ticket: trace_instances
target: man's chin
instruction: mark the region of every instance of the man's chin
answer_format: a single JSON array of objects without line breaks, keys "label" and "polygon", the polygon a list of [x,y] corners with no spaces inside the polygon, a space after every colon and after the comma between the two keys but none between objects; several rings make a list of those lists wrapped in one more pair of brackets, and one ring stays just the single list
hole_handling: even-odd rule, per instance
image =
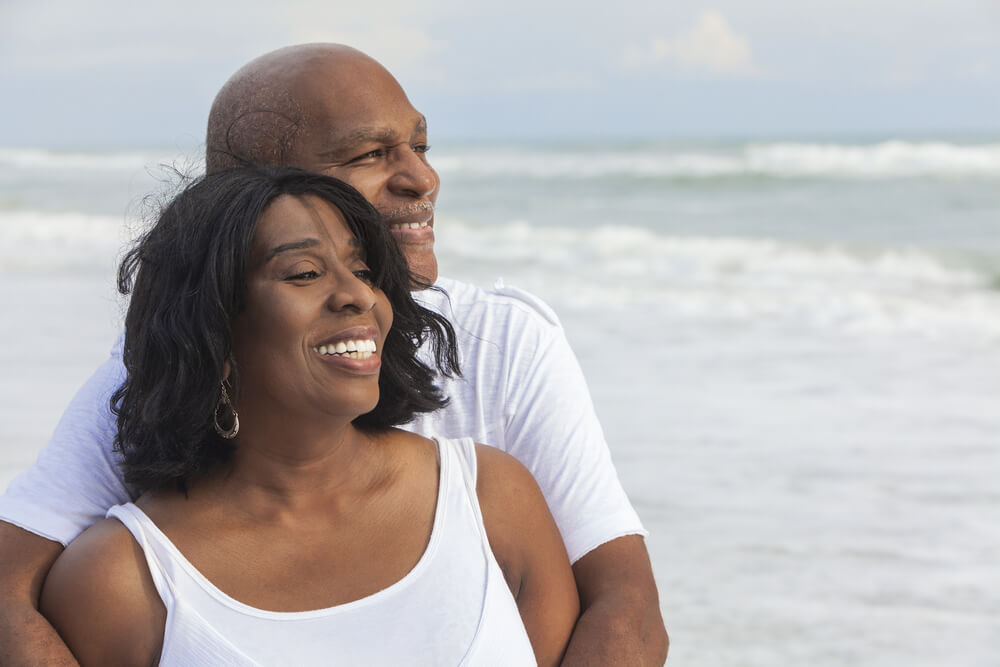
[{"label": "man's chin", "polygon": [[[418,247],[414,245],[400,245],[406,256],[410,271],[418,282],[432,284],[438,279],[438,271],[437,260],[433,250],[433,243],[427,243]],[[420,284],[414,287],[419,288]]]}]

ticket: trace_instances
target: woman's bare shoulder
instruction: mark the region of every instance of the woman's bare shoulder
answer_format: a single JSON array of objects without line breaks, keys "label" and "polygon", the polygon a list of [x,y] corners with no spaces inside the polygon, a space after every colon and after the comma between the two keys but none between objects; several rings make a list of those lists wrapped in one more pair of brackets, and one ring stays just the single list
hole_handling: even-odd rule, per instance
[{"label": "woman's bare shoulder", "polygon": [[477,445],[478,475],[477,491],[489,542],[515,599],[539,665],[556,665],[560,662],[579,613],[579,600],[573,575],[563,542],[540,489],[530,472],[512,456],[488,446]]},{"label": "woman's bare shoulder", "polygon": [[157,592],[141,549],[125,526],[115,519],[106,519],[91,527],[70,543],[53,565],[43,586],[39,608],[58,631],[82,665],[95,664],[150,664],[159,652],[166,618],[166,610]]},{"label": "woman's bare shoulder", "polygon": [[553,525],[549,511],[539,487],[531,474],[516,458],[491,446],[477,444],[477,493],[490,544],[512,587],[516,586],[536,541],[532,536],[539,531],[546,535]]},{"label": "woman's bare shoulder", "polygon": [[477,489],[481,505],[484,501],[490,504],[500,503],[503,507],[509,502],[517,503],[521,509],[530,509],[541,503],[544,507],[544,499],[538,486],[530,471],[513,456],[494,447],[482,444],[476,444],[477,466]]}]

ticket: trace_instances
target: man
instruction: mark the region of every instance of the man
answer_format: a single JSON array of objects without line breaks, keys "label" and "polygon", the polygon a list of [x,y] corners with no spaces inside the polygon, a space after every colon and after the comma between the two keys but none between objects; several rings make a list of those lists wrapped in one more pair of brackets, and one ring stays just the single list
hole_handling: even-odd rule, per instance
[{"label": "man", "polygon": [[[398,83],[381,65],[356,50],[336,45],[303,45],[265,54],[236,73],[218,94],[210,114],[206,146],[207,168],[210,172],[247,160],[261,164],[288,164],[326,173],[351,183],[382,212],[416,273],[444,288],[448,295],[425,291],[420,298],[453,320],[458,335],[464,378],[447,380],[443,387],[452,405],[413,424],[413,431],[470,437],[513,453],[533,472],[544,492],[570,554],[583,610],[565,657],[565,664],[624,665],[661,664],[666,657],[667,641],[641,527],[618,482],[578,366],[550,309],[529,295],[512,289],[487,292],[438,276],[434,251],[434,207],[440,180],[427,161],[426,120],[412,106]],[[115,426],[106,401],[121,378],[121,358],[114,355],[77,394],[35,466],[13,482],[0,504],[0,664],[73,664],[70,654],[36,608],[44,576],[66,542],[103,515],[106,508],[127,499],[110,448]]]}]

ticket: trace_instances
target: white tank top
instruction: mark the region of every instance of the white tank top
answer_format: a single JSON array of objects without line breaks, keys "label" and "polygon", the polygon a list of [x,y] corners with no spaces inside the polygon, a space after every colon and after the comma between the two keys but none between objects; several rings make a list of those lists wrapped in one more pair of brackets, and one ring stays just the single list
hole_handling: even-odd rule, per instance
[{"label": "white tank top", "polygon": [[429,543],[422,557],[409,573],[391,586],[367,597],[330,608],[299,612],[275,612],[254,608],[229,597],[206,579],[140,509],[131,503],[112,507],[107,513],[124,523],[143,550],[153,579],[167,612],[160,666],[367,665],[473,666],[488,665],[516,666],[536,664],[518,609],[488,542],[476,493],[476,452],[471,438],[438,441],[440,476],[437,504]]}]

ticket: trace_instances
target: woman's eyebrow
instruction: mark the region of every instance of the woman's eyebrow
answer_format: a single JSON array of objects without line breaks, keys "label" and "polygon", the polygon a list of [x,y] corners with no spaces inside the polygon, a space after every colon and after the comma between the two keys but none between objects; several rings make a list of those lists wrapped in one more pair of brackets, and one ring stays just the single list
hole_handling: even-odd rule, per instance
[{"label": "woman's eyebrow", "polygon": [[279,254],[288,251],[315,247],[321,244],[318,239],[312,238],[308,238],[297,241],[281,244],[271,249],[266,256],[264,262],[266,264]]}]

